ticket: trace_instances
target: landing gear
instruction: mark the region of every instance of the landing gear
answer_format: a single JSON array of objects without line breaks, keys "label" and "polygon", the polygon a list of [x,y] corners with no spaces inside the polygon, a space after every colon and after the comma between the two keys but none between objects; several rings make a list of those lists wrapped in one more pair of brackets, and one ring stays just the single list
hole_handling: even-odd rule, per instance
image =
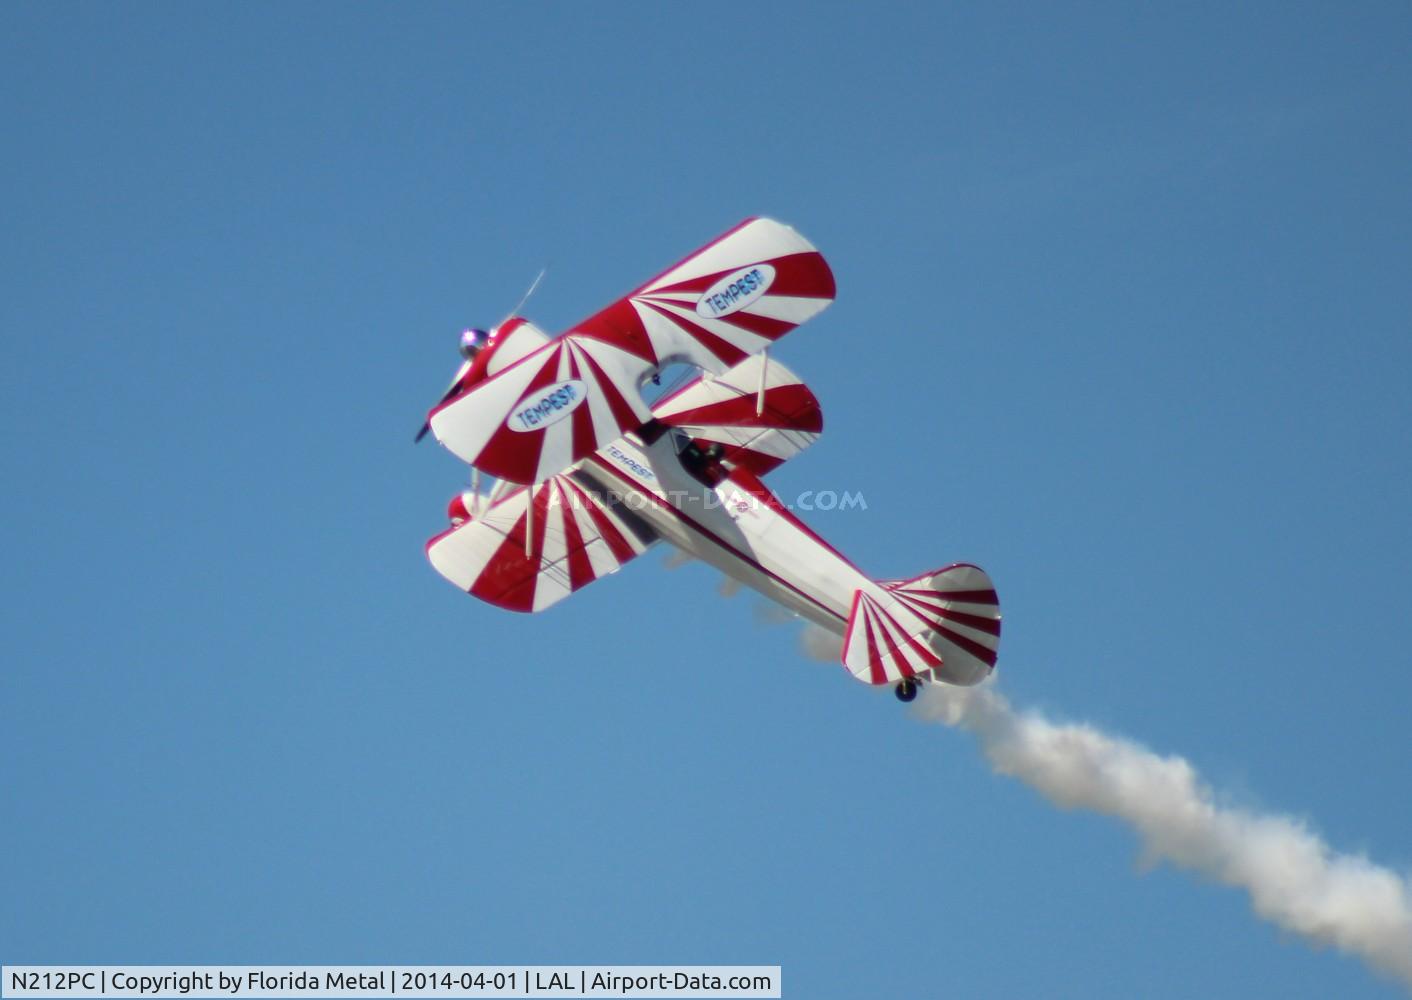
[{"label": "landing gear", "polygon": [[916,697],[919,690],[918,684],[910,677],[899,682],[895,688],[895,694],[898,700],[905,703],[911,703]]}]

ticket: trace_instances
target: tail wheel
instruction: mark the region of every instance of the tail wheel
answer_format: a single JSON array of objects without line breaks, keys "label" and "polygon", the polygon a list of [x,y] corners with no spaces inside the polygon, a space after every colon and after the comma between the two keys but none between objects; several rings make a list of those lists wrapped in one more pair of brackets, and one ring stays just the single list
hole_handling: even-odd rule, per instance
[{"label": "tail wheel", "polygon": [[917,683],[910,677],[899,682],[895,688],[895,694],[898,700],[905,703],[909,703],[915,699],[918,693],[919,687]]}]

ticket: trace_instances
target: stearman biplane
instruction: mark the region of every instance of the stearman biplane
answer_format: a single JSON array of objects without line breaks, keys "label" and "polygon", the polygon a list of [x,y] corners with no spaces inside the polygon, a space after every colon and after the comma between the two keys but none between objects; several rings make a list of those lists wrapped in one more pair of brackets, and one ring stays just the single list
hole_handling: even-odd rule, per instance
[{"label": "stearman biplane", "polygon": [[[599,577],[612,573],[662,540],[842,637],[842,662],[854,677],[910,701],[924,680],[971,686],[986,677],[995,666],[1001,626],[997,594],[987,574],[971,564],[956,564],[904,580],[873,580],[806,526],[762,483],[762,477],[809,446],[822,431],[822,412],[811,390],[769,353],[776,341],[833,302],[835,280],[822,255],[793,229],[768,218],[747,220],[644,285],[555,338],[516,315],[490,331],[468,330],[462,337],[463,364],[422,428],[473,468],[473,487],[450,501],[451,527],[426,543],[433,567],[457,587],[502,609],[540,613]],[[670,366],[687,366],[693,377],[649,406],[642,389]],[[481,473],[499,481],[486,494],[480,490]]]}]

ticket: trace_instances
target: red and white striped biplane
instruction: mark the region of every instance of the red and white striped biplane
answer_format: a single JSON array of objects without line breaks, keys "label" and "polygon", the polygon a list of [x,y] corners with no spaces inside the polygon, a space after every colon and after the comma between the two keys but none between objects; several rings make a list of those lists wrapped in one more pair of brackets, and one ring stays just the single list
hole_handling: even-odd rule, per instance
[{"label": "red and white striped biplane", "polygon": [[[911,700],[924,680],[972,685],[987,677],[996,661],[1001,626],[998,599],[989,577],[974,565],[958,564],[900,581],[874,581],[806,526],[760,479],[813,442],[822,430],[822,413],[812,392],[768,352],[775,341],[832,303],[834,278],[822,255],[793,229],[770,219],[749,219],[602,311],[554,339],[518,316],[489,331],[466,331],[462,339],[463,364],[423,428],[475,469],[472,488],[451,500],[451,526],[426,544],[431,565],[457,587],[501,608],[539,613],[663,540],[842,637],[842,663],[861,682],[891,686],[903,701]],[[686,384],[648,406],[641,390],[674,364],[698,369]],[[486,494],[479,489],[481,472],[499,481]]]}]

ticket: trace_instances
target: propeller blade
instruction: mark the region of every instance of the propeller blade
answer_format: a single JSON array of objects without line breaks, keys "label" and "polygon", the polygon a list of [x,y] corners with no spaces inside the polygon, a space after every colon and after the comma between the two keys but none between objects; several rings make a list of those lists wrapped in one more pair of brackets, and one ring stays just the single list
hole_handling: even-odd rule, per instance
[{"label": "propeller blade", "polygon": [[[547,267],[543,267],[520,300],[502,322],[502,324],[521,310],[535,292],[547,273]],[[450,399],[471,367],[469,360],[460,367],[450,385],[432,409],[441,405]],[[428,433],[430,429],[430,422],[429,417],[422,425],[414,439],[414,444],[419,443]]]},{"label": "propeller blade", "polygon": [[[433,407],[434,409],[451,399],[472,366],[471,362],[467,361],[460,366],[448,387]],[[420,443],[430,430],[430,421],[428,417],[414,438],[414,444]]]},{"label": "propeller blade", "polygon": [[518,314],[532,296],[547,273],[547,266],[542,268],[521,299],[505,318],[501,320],[501,325],[512,317]]}]

